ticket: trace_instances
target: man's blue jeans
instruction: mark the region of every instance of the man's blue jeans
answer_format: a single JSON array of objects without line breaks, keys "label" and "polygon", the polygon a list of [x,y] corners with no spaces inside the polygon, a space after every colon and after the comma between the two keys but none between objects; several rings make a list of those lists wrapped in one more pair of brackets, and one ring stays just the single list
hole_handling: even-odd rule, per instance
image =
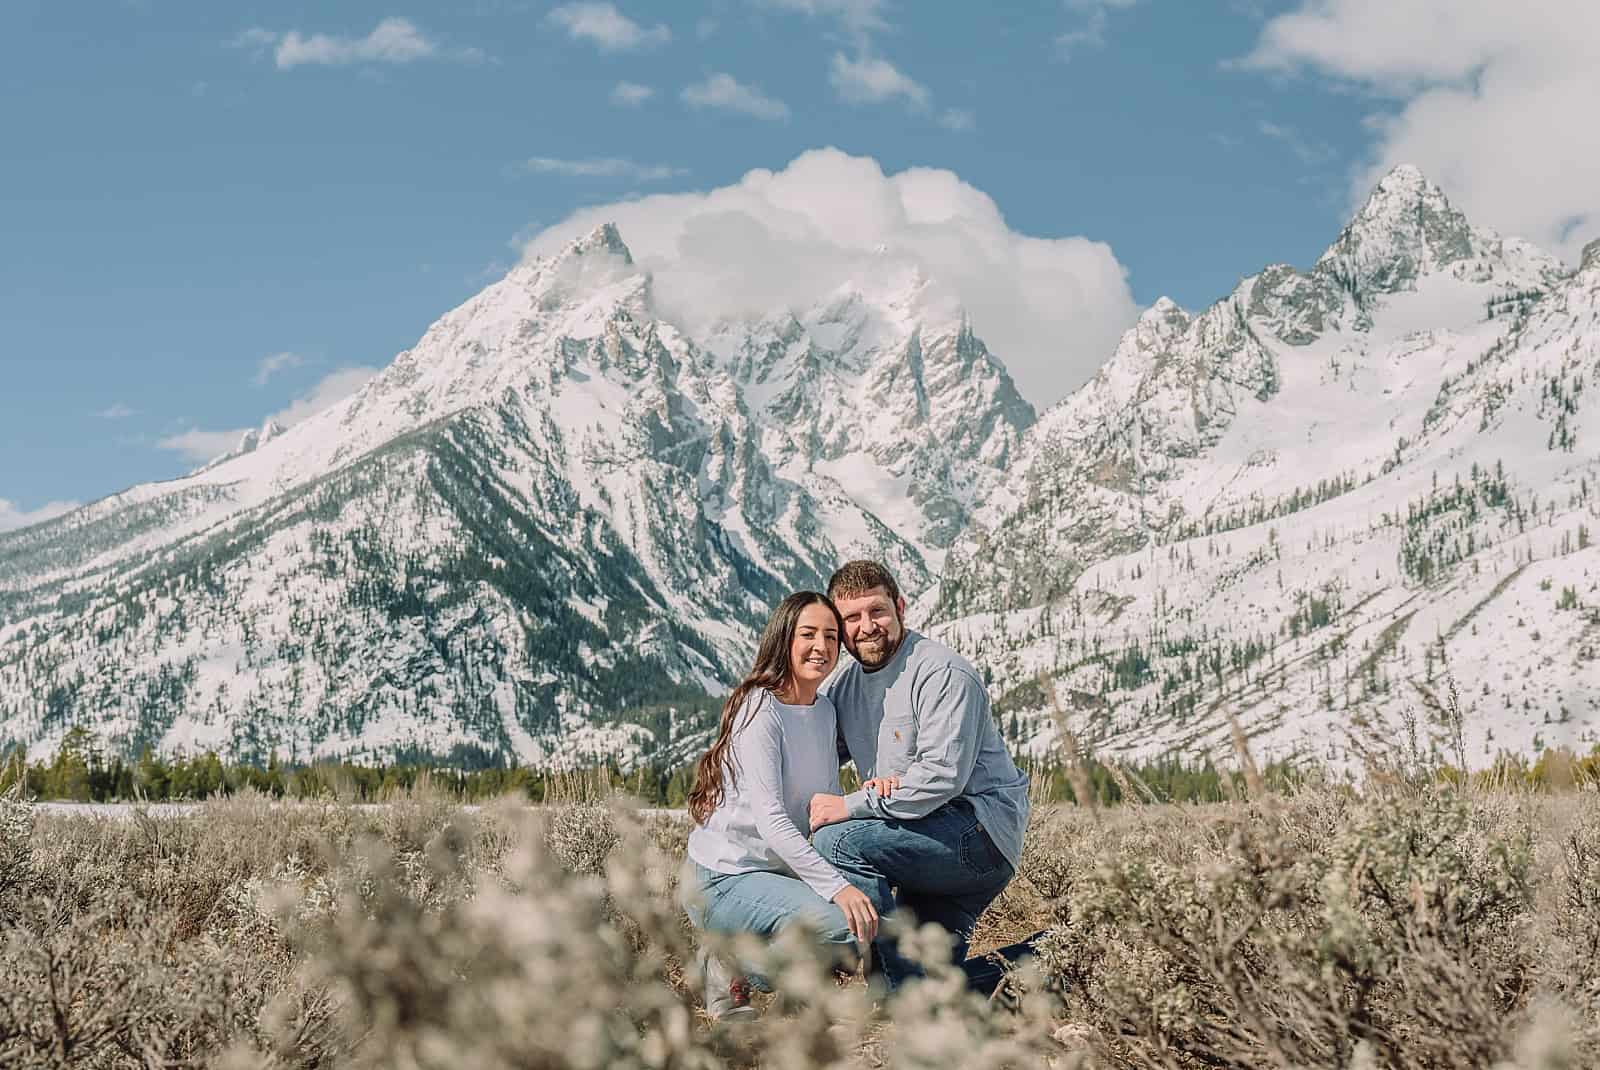
[{"label": "man's blue jeans", "polygon": [[[838,962],[848,963],[856,959],[855,941],[841,908],[822,898],[800,879],[775,872],[719,873],[687,859],[680,873],[680,902],[692,923],[702,930],[726,933],[752,932],[770,939],[787,926],[798,923],[811,930]],[[770,986],[765,979],[742,968],[753,986],[770,992]]]},{"label": "man's blue jeans", "polygon": [[[880,916],[887,917],[898,908],[910,908],[919,923],[936,922],[953,936],[952,960],[967,972],[969,987],[988,995],[994,991],[1006,967],[987,958],[965,961],[971,936],[980,915],[1012,879],[1015,870],[979,823],[969,802],[958,797],[922,818],[913,820],[854,819],[823,827],[812,837],[815,848],[872,901]],[[873,952],[891,989],[922,971],[899,955],[892,940],[874,940]],[[1031,952],[1027,942],[1002,949],[997,953],[1009,963]]]}]

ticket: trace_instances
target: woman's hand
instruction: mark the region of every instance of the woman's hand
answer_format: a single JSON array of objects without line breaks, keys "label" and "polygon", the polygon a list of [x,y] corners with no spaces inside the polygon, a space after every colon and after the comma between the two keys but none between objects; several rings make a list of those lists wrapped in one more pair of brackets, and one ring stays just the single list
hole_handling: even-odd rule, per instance
[{"label": "woman's hand", "polygon": [[865,789],[870,788],[883,798],[890,798],[895,790],[899,787],[900,781],[899,776],[888,776],[884,777],[877,777],[866,780],[861,786]]},{"label": "woman's hand", "polygon": [[875,939],[878,927],[878,915],[870,899],[862,892],[853,886],[847,885],[833,896],[832,900],[844,913],[849,929],[859,943],[865,944]]}]

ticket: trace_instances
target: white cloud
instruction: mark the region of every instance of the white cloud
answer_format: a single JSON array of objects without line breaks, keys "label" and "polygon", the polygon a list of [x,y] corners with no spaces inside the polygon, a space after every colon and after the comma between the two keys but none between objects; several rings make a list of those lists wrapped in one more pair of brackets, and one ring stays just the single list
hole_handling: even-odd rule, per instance
[{"label": "white cloud", "polygon": [[579,2],[566,4],[553,9],[547,17],[552,22],[566,29],[572,40],[587,40],[603,51],[630,51],[666,43],[672,37],[669,28],[662,23],[647,29],[625,15],[611,2]]},{"label": "white cloud", "polygon": [[79,507],[81,503],[73,501],[58,501],[50,502],[33,510],[24,510],[11,501],[0,497],[0,531],[16,530],[46,521],[65,514]]},{"label": "white cloud", "polygon": [[1104,47],[1110,12],[1132,7],[1138,0],[1065,0],[1064,7],[1077,16],[1077,23],[1073,28],[1058,35],[1055,42],[1058,55],[1063,59],[1069,59],[1074,52],[1085,47],[1097,48]]},{"label": "white cloud", "polygon": [[263,387],[272,376],[281,371],[303,366],[305,358],[293,352],[280,352],[262,358],[252,379],[253,386]]},{"label": "white cloud", "polygon": [[612,104],[624,107],[636,107],[653,96],[656,92],[652,87],[628,81],[622,81],[617,83],[611,92],[610,97]]},{"label": "white cloud", "polygon": [[967,132],[976,129],[976,116],[974,111],[967,109],[948,108],[939,115],[939,123],[948,129],[959,132]]},{"label": "white cloud", "polygon": [[[341,65],[356,63],[405,63],[434,56],[440,52],[439,46],[407,18],[390,17],[382,19],[366,37],[356,38],[318,33],[307,36],[292,30],[277,40],[274,56],[277,67],[285,70],[306,64]],[[246,35],[255,35],[259,44],[261,31],[251,30]]]},{"label": "white cloud", "polygon": [[240,428],[235,430],[213,431],[193,429],[157,440],[157,448],[179,453],[190,463],[203,464],[237,447],[246,429]]},{"label": "white cloud", "polygon": [[843,99],[853,102],[879,102],[902,96],[910,105],[919,108],[927,108],[931,96],[926,87],[912,79],[885,59],[864,54],[852,59],[837,51],[832,58],[829,82]]},{"label": "white cloud", "polygon": [[887,29],[888,24],[881,13],[885,5],[884,0],[756,0],[760,6],[800,13],[812,17],[823,17],[832,19],[843,29],[856,37],[858,43],[875,32]]},{"label": "white cloud", "polygon": [[1371,159],[1352,176],[1349,194],[1352,205],[1364,197],[1378,177],[1399,162],[1415,163],[1470,217],[1503,232],[1531,239],[1574,262],[1584,241],[1600,233],[1600,125],[1591,120],[1596,100],[1600,100],[1600,5],[1588,0],[1525,0],[1511,10],[1497,0],[1303,0],[1297,9],[1268,20],[1254,50],[1239,65],[1272,72],[1314,71],[1391,99],[1394,104],[1370,118],[1375,138]]},{"label": "white cloud", "polygon": [[1292,127],[1261,119],[1257,124],[1258,131],[1264,136],[1283,143],[1306,165],[1315,165],[1330,162],[1336,155],[1332,148],[1325,143],[1309,140]]},{"label": "white cloud", "polygon": [[663,165],[645,165],[627,159],[611,158],[569,159],[534,157],[524,162],[523,169],[531,173],[590,178],[620,178],[638,181],[657,181],[681,176],[688,173],[686,169]]},{"label": "white cloud", "polygon": [[686,87],[681,94],[682,99],[692,107],[736,112],[765,120],[782,120],[790,116],[789,108],[782,101],[766,96],[758,87],[741,83],[727,73],[715,73],[703,81]]},{"label": "white cloud", "polygon": [[[834,21],[852,46],[853,58],[844,51],[834,51],[829,68],[829,82],[838,97],[850,103],[878,103],[900,98],[915,112],[929,113],[933,96],[929,88],[875,52],[874,35],[891,28],[882,13],[887,4],[882,0],[754,0],[757,6],[800,13],[813,18],[826,18]],[[950,130],[972,129],[972,112],[947,108],[936,119]]]},{"label": "white cloud", "polygon": [[[316,384],[309,393],[293,401],[286,407],[269,415],[262,423],[273,421],[286,429],[352,395],[378,373],[379,369],[363,366],[353,366],[335,370]],[[192,429],[160,439],[156,444],[158,448],[177,452],[193,463],[204,464],[236,448],[247,429],[213,430]]]},{"label": "white cloud", "polygon": [[335,370],[317,383],[310,392],[268,417],[287,429],[352,395],[379,373],[380,369],[367,366],[351,366]]},{"label": "white cloud", "polygon": [[546,255],[601,222],[615,221],[639,264],[654,273],[654,292],[663,315],[697,331],[724,316],[763,314],[810,305],[850,280],[872,286],[898,269],[918,265],[930,279],[929,302],[958,302],[969,311],[976,331],[1011,371],[1020,389],[1036,404],[1049,404],[1092,376],[1137,314],[1122,267],[1107,244],[1080,237],[1037,238],[1011,230],[992,199],[948,170],[915,168],[886,176],[875,160],[823,148],[805,153],[780,171],[752,170],[736,183],[706,192],[655,195],[581,210],[531,240],[526,255]]},{"label": "white cloud", "polygon": [[228,43],[232,47],[258,50],[273,47],[280,39],[281,34],[261,27],[252,27],[241,32]]},{"label": "white cloud", "polygon": [[96,414],[101,418],[108,420],[118,420],[127,418],[137,414],[136,410],[122,402],[116,402]]}]

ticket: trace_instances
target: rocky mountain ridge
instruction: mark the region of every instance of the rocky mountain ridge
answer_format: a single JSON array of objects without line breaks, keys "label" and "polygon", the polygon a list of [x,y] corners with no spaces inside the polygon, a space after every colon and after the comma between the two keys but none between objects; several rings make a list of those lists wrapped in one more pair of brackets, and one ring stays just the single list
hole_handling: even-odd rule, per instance
[{"label": "rocky mountain ridge", "polygon": [[0,538],[0,741],[45,748],[78,723],[121,750],[213,748],[246,757],[426,756],[550,763],[672,749],[678,717],[704,708],[743,664],[767,609],[790,588],[820,585],[841,557],[862,554],[891,560],[913,591],[926,586],[986,485],[992,484],[1035,415],[959,312],[930,299],[917,272],[888,267],[870,290],[849,281],[819,307],[719,327],[698,341],[656,314],[649,275],[639,270],[615,228],[604,225],[550,258],[524,264],[440,320],[356,395],[291,428],[251,432],[236,450],[183,479],[133,488],[47,524]]}]

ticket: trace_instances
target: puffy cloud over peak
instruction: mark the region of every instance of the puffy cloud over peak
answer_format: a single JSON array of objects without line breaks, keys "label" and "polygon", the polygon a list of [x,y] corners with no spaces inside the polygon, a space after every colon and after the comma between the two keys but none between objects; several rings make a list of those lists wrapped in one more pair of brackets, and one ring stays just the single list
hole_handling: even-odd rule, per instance
[{"label": "puffy cloud over peak", "polygon": [[930,303],[941,297],[966,309],[976,331],[1007,366],[1023,393],[1038,406],[1055,401],[1094,373],[1138,314],[1121,265],[1108,245],[1082,237],[1042,238],[1012,231],[993,199],[949,170],[918,167],[887,175],[875,160],[830,148],[808,151],[780,170],[754,169],[732,184],[704,192],[662,194],[586,208],[537,235],[526,248],[527,256],[550,256],[597,225],[613,220],[639,265],[654,274],[654,291],[661,313],[694,331],[721,320],[809,307],[846,283],[877,280],[909,264],[931,283]]},{"label": "puffy cloud over peak", "polygon": [[1308,71],[1378,94],[1384,100],[1368,121],[1376,136],[1372,158],[1352,175],[1349,192],[1352,206],[1397,162],[1414,162],[1450,192],[1451,200],[1476,223],[1531,240],[1576,263],[1583,243],[1600,232],[1600,126],[1588,119],[1600,94],[1596,44],[1600,39],[1600,6],[1589,0],[1526,0],[1511,15],[1499,0],[1303,0],[1296,7],[1265,22],[1255,49],[1236,65],[1274,72]]}]

